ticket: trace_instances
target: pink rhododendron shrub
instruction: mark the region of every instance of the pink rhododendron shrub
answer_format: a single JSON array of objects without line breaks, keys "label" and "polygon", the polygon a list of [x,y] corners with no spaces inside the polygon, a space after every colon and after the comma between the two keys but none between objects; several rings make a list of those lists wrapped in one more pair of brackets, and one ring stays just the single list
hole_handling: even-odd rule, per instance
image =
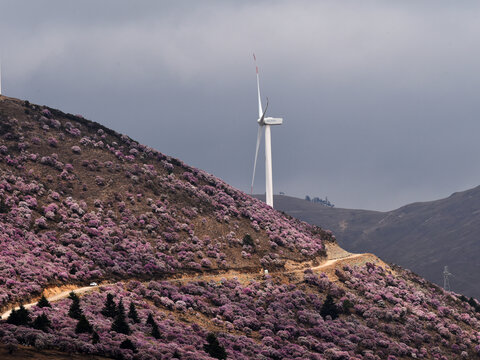
[{"label": "pink rhododendron shrub", "polygon": [[[381,266],[344,268],[344,280],[340,283],[329,282],[324,275],[306,271],[304,275],[305,282],[286,284],[269,277],[244,284],[234,280],[175,283],[169,281],[131,282],[102,287],[99,292],[92,292],[81,297],[82,310],[99,336],[99,342],[94,344],[90,335],[78,337],[68,312],[71,300],[67,299],[54,303],[52,308],[32,308],[32,318],[44,313],[50,318],[52,325],[47,334],[31,328],[0,324],[0,336],[22,344],[38,340],[38,347],[56,347],[65,350],[112,356],[120,351],[127,357],[129,353],[119,349],[119,344],[127,336],[111,330],[113,319],[101,314],[107,294],[114,294],[116,304],[121,299],[126,309],[133,301],[140,319],[138,323],[128,320],[131,331],[130,339],[135,342],[139,354],[160,354],[176,347],[180,354],[200,359],[206,357],[202,345],[208,330],[199,325],[178,320],[176,314],[205,319],[217,329],[221,343],[231,357],[248,359],[260,354],[282,358],[295,357],[305,359],[357,359],[434,358],[438,354],[449,354],[472,358],[476,356],[479,339],[477,331],[472,328],[468,330],[458,325],[462,320],[446,314],[444,308],[456,311],[462,301],[436,287],[418,288],[417,276],[400,269],[396,269],[406,281],[390,276]],[[385,287],[385,281],[395,288],[400,301],[395,304],[386,303],[379,307],[370,305],[360,314],[343,310],[342,302],[348,299],[354,304],[371,304],[369,293]],[[322,317],[321,312],[327,294],[335,294],[334,301],[341,316],[333,321],[330,316]],[[152,327],[145,322],[151,313],[161,335],[159,340],[152,336]],[[479,317],[472,306],[464,308],[470,319],[479,325]],[[436,315],[435,322],[427,321],[418,308]],[[408,299],[413,295],[423,299],[419,304],[411,304]],[[442,305],[440,310],[431,305],[433,298]],[[389,312],[398,313],[398,318],[385,316]],[[446,335],[450,341],[443,342]]]},{"label": "pink rhododendron shrub", "polygon": [[[18,344],[120,358],[153,359],[211,359],[204,351],[206,335],[213,330],[231,359],[383,359],[460,357],[475,358],[479,351],[479,318],[476,307],[402,269],[395,269],[396,275],[372,264],[336,269],[336,284],[324,274],[310,271],[288,284],[278,280],[288,262],[298,265],[317,264],[325,258],[325,243],[335,240],[332,233],[292,218],[241,192],[217,178],[86,119],[59,111],[8,100],[0,103],[0,168],[0,308],[5,309],[39,296],[44,289],[67,285],[81,287],[92,282],[121,282],[81,296],[81,310],[99,338],[95,342],[91,333],[76,332],[77,321],[68,315],[72,300],[66,299],[53,303],[51,308],[32,308],[32,320],[44,313],[50,319],[50,327],[44,331],[28,326],[0,322],[0,341],[14,346]],[[140,322],[129,321],[130,335],[112,331],[112,319],[101,314],[107,293],[113,294],[117,305],[121,299],[126,309],[132,303],[136,306]],[[228,274],[229,269],[247,273],[256,279],[187,282],[178,280],[183,276],[189,277]],[[120,346],[128,337],[138,352]],[[145,323],[150,313],[158,329]],[[273,276],[257,276],[266,268]]]}]

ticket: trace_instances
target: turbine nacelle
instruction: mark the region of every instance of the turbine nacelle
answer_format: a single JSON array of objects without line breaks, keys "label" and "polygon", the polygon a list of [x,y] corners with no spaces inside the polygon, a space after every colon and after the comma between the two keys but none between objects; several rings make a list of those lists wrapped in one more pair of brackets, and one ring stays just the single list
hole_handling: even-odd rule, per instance
[{"label": "turbine nacelle", "polygon": [[[258,120],[257,118],[257,122],[260,126],[269,125],[279,125],[283,124],[283,118],[265,117],[265,115],[267,111],[269,103],[268,98],[267,99],[267,100],[265,108],[260,118]],[[259,99],[259,108],[261,108],[260,100],[260,96]]]},{"label": "turbine nacelle", "polygon": [[265,117],[263,120],[264,125],[279,125],[283,124],[283,118]]}]

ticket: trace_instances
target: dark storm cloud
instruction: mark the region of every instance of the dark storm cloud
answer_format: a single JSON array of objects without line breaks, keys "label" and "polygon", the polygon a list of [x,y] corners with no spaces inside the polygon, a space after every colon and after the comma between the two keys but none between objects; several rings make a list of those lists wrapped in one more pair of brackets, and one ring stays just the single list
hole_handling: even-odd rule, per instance
[{"label": "dark storm cloud", "polygon": [[[255,51],[260,64],[263,96],[270,99],[269,115],[286,117],[285,125],[272,129],[275,190],[298,196],[328,196],[337,206],[378,209],[390,209],[412,201],[433,199],[479,184],[480,168],[477,164],[480,102],[476,99],[480,89],[478,37],[480,28],[478,16],[480,4],[471,1],[453,5],[446,1],[425,2],[339,1],[266,1],[256,2],[212,1],[38,1],[0,0],[0,48],[4,72],[4,92],[9,95],[79,113],[129,135],[140,141],[212,173],[246,192],[249,188],[256,135],[256,109],[255,76],[251,53]],[[256,191],[263,192],[263,161],[260,161]]]}]

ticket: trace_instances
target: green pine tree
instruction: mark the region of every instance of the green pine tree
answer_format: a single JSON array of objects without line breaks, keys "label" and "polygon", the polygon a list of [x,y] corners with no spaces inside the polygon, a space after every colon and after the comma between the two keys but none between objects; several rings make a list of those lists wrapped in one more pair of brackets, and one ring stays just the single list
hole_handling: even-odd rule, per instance
[{"label": "green pine tree", "polygon": [[51,323],[47,316],[43,313],[40,315],[33,321],[32,326],[33,328],[46,332],[51,325]]},{"label": "green pine tree", "polygon": [[46,297],[42,294],[42,296],[40,300],[38,302],[36,306],[42,308],[47,307],[51,308],[51,305]]},{"label": "green pine tree", "polygon": [[76,264],[73,264],[70,269],[69,272],[70,274],[74,275],[76,274],[78,270],[76,266],[74,265]]},{"label": "green pine tree", "polygon": [[120,300],[117,309],[117,313],[114,320],[112,324],[111,330],[116,332],[118,333],[122,333],[128,335],[130,334],[130,329],[128,323],[126,322],[126,318],[125,311],[122,300]]},{"label": "green pine tree", "polygon": [[17,310],[14,308],[13,308],[10,313],[7,319],[7,322],[8,324],[17,325],[18,318],[17,314]]},{"label": "green pine tree", "polygon": [[92,336],[92,344],[97,344],[100,340],[100,338],[97,332],[95,331],[93,331]]},{"label": "green pine tree", "polygon": [[476,301],[474,301],[476,300],[472,298],[474,297],[470,297],[470,300],[469,298],[468,302],[471,306],[475,308],[477,305]]},{"label": "green pine tree", "polygon": [[161,337],[161,335],[158,326],[156,322],[153,322],[152,326],[152,330],[151,335],[156,339],[160,339]]},{"label": "green pine tree", "polygon": [[345,314],[349,314],[351,309],[355,306],[353,304],[349,299],[345,299],[343,302],[342,307],[343,307],[343,311]]},{"label": "green pine tree", "polygon": [[138,318],[138,313],[136,309],[135,305],[132,300],[132,302],[130,302],[128,316],[134,323],[139,323],[140,321],[139,316]]},{"label": "green pine tree", "polygon": [[73,300],[72,301],[69,311],[68,315],[72,318],[79,320],[83,314],[83,312],[80,306],[80,299],[75,293],[71,292],[69,298]]},{"label": "green pine tree", "polygon": [[120,344],[120,348],[123,349],[128,349],[133,351],[134,352],[138,351],[137,350],[136,346],[134,345],[130,339],[126,339]]},{"label": "green pine tree", "polygon": [[337,307],[334,302],[333,297],[329,294],[328,294],[320,310],[320,314],[324,319],[329,315],[331,316],[332,320],[336,319],[338,316],[338,311]]},{"label": "green pine tree", "polygon": [[10,211],[10,207],[6,204],[5,199],[2,197],[0,200],[0,213],[8,213]]},{"label": "green pine tree", "polygon": [[29,311],[21,304],[18,310],[12,309],[11,313],[7,319],[7,323],[19,326],[26,326],[30,324],[31,322]]},{"label": "green pine tree", "polygon": [[161,335],[158,326],[153,317],[152,313],[149,313],[148,318],[147,316],[146,324],[151,326],[152,328],[151,335],[156,339],[160,339],[161,337]]},{"label": "green pine tree", "polygon": [[75,300],[79,300],[79,298],[77,294],[73,291],[72,290],[69,294],[68,298],[75,301]]},{"label": "green pine tree", "polygon": [[149,325],[153,326],[154,323],[155,325],[154,317],[153,319],[152,313],[149,313],[148,318],[147,316],[146,324]]},{"label": "green pine tree", "polygon": [[207,336],[207,344],[204,344],[204,351],[210,355],[212,357],[221,360],[223,360],[227,358],[227,354],[224,347],[220,344],[215,334],[211,333],[210,332]]},{"label": "green pine tree", "polygon": [[246,234],[243,238],[242,243],[243,245],[252,246],[250,247],[255,247],[255,243],[253,239],[250,234]]},{"label": "green pine tree", "polygon": [[110,292],[107,296],[106,301],[104,307],[101,312],[102,315],[113,318],[115,317],[117,313],[116,304],[115,304],[113,295]]},{"label": "green pine tree", "polygon": [[85,316],[86,315],[81,314],[78,320],[79,320],[76,326],[75,331],[77,334],[82,333],[92,333],[93,331],[93,327]]},{"label": "green pine tree", "polygon": [[29,311],[21,304],[18,311],[17,312],[17,316],[19,320],[19,325],[26,325],[30,324],[31,320]]}]

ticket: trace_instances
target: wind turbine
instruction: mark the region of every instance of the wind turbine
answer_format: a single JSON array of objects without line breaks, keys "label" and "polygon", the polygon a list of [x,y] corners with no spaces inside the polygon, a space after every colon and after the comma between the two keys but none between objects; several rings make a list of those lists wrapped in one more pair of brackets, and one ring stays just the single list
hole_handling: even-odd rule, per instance
[{"label": "wind turbine", "polygon": [[253,188],[257,161],[259,148],[262,136],[262,131],[264,128],[265,134],[265,160],[266,182],[266,204],[273,207],[273,190],[272,167],[271,137],[271,131],[270,126],[277,125],[281,125],[283,122],[283,118],[265,117],[268,106],[268,97],[267,99],[267,103],[263,111],[262,107],[260,91],[258,66],[256,64],[256,58],[254,53],[253,55],[256,67],[257,86],[258,98],[258,105],[259,117],[257,121],[259,126],[258,130],[256,148],[254,166],[251,187],[251,192],[253,195]]},{"label": "wind turbine", "polygon": [[2,66],[1,61],[1,57],[0,59],[0,95],[2,95],[2,73],[1,69],[2,71],[1,64]]}]

